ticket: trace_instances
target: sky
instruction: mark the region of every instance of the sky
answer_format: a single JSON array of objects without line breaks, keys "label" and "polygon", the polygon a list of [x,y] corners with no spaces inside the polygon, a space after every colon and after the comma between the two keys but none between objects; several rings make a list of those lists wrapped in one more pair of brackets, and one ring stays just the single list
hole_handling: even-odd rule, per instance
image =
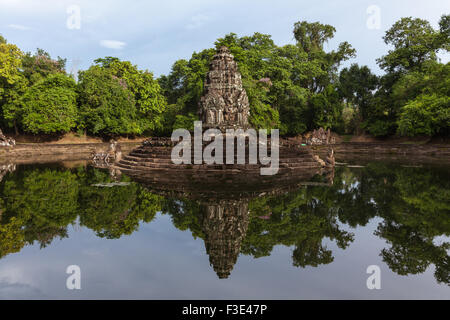
[{"label": "sky", "polygon": [[[240,36],[251,35],[255,32],[270,34],[277,45],[294,44],[292,29],[295,22],[300,21],[318,22],[336,27],[336,36],[325,45],[326,51],[336,49],[340,42],[347,41],[357,50],[357,57],[347,62],[367,65],[377,73],[381,73],[375,60],[388,52],[389,47],[385,45],[382,38],[386,30],[401,17],[411,16],[428,20],[436,29],[441,15],[450,13],[450,1],[446,0],[350,0],[346,1],[332,0],[301,1],[297,0],[239,0],[166,0],[162,1],[142,0],[115,1],[110,0],[0,0],[0,32],[9,42],[17,45],[26,52],[42,48],[55,58],[59,56],[67,59],[67,72],[74,72],[88,68],[96,58],[111,56],[130,61],[141,69],[152,71],[157,76],[169,73],[172,65],[177,59],[189,59],[193,52],[213,47],[216,39],[232,32]],[[440,55],[443,62],[450,62],[450,54]]]}]

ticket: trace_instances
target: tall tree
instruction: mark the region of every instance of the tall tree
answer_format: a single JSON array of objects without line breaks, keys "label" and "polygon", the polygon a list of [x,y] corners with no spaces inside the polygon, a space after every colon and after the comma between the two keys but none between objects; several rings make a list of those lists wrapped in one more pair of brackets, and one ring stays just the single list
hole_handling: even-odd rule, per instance
[{"label": "tall tree", "polygon": [[125,81],[111,74],[109,69],[94,65],[87,70],[80,72],[77,89],[79,110],[80,114],[79,129],[83,129],[90,134],[99,135],[112,135],[141,134],[142,130],[138,124],[136,104],[133,95],[130,91]]},{"label": "tall tree", "polygon": [[4,38],[0,43],[0,119],[3,125],[10,127],[14,127],[18,134],[18,125],[21,113],[21,109],[20,98],[26,89],[27,81],[21,72],[23,52],[14,44],[8,44]]},{"label": "tall tree", "polygon": [[162,123],[162,115],[166,109],[167,105],[166,99],[161,92],[161,88],[157,80],[153,78],[153,74],[147,70],[139,70],[137,66],[133,65],[128,61],[121,61],[117,58],[113,57],[108,57],[95,60],[95,63],[111,72],[112,76],[117,78],[125,82],[128,89],[132,94],[136,104],[138,125],[141,132],[151,133],[158,129],[161,129]]}]

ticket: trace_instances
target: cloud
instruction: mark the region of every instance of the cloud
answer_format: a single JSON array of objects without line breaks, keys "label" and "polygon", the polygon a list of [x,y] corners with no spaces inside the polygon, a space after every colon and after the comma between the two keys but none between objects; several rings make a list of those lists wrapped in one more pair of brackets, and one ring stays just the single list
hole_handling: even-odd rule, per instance
[{"label": "cloud", "polygon": [[17,24],[9,24],[8,27],[13,29],[22,30],[29,30],[30,28],[26,26]]},{"label": "cloud", "polygon": [[125,47],[126,43],[121,41],[113,40],[101,40],[100,43],[101,46],[112,49],[122,49]]},{"label": "cloud", "polygon": [[187,29],[190,30],[196,29],[201,27],[211,19],[207,16],[202,14],[197,14],[191,18],[191,22],[187,25],[186,26]]}]

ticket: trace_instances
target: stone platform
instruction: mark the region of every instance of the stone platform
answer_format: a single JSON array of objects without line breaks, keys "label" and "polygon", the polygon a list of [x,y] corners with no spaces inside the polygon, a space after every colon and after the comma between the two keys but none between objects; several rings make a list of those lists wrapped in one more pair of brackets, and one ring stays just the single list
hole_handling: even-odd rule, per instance
[{"label": "stone platform", "polygon": [[[287,141],[281,140],[279,151],[279,169],[277,174],[265,176],[260,174],[261,164],[236,164],[236,159],[234,164],[174,164],[171,159],[171,153],[174,143],[168,138],[151,138],[125,156],[114,167],[137,181],[150,185],[150,189],[158,188],[158,185],[171,185],[171,191],[182,191],[190,188],[198,192],[213,190],[230,195],[239,188],[240,192],[253,190],[256,185],[259,192],[265,191],[265,186],[281,185],[293,184],[297,181],[308,181],[315,175],[328,170],[323,168],[320,162],[315,159],[313,153],[309,147],[292,146]],[[192,155],[191,163],[195,162]],[[248,147],[246,155],[248,156]]]}]

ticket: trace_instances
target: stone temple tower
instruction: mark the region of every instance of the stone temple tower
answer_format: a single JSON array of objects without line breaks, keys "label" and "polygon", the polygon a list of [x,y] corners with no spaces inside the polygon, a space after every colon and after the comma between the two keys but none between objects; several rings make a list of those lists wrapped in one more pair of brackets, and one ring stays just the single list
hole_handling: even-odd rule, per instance
[{"label": "stone temple tower", "polygon": [[234,58],[227,47],[221,47],[213,58],[206,79],[204,87],[204,94],[199,103],[199,108],[200,118],[203,123],[203,127],[207,128],[230,129],[245,128],[249,127],[248,119],[250,111],[248,97],[245,90],[242,85],[242,81],[241,76],[237,69],[237,64],[234,60]]}]

